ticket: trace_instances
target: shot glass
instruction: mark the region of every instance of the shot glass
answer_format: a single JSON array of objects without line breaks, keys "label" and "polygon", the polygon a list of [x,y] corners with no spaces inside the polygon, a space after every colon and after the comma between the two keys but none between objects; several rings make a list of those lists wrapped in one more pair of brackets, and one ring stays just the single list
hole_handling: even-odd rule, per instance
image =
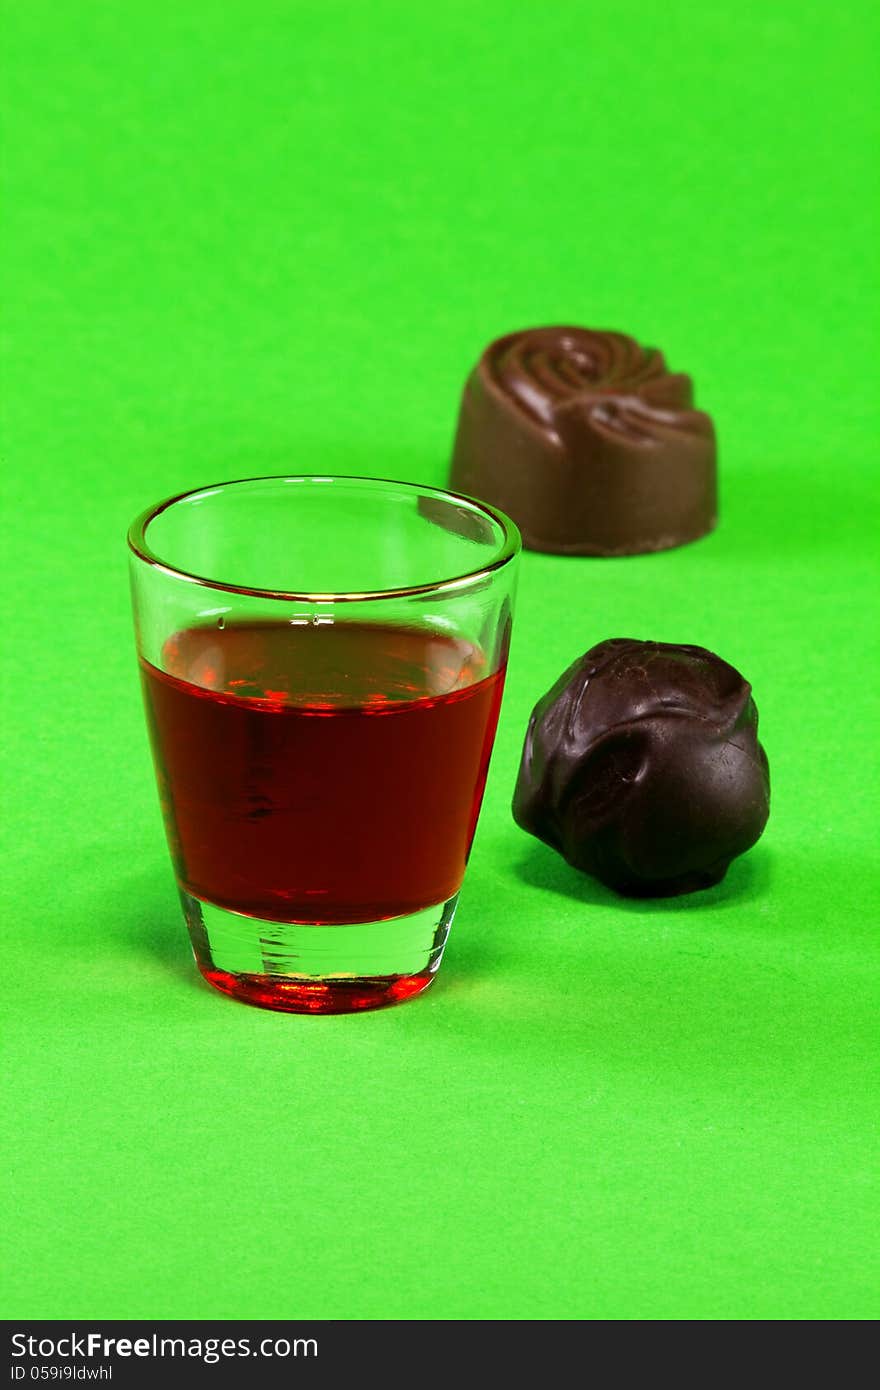
[{"label": "shot glass", "polygon": [[148,509],[132,525],[128,535],[135,628],[146,714],[166,832],[196,964],[208,983],[233,998],[275,1010],[314,1013],[350,1012],[401,1002],[426,989],[440,965],[477,823],[498,717],[507,662],[520,540],[515,524],[497,510],[473,499],[414,484],[341,476],[280,476],[227,482],[178,495]]}]

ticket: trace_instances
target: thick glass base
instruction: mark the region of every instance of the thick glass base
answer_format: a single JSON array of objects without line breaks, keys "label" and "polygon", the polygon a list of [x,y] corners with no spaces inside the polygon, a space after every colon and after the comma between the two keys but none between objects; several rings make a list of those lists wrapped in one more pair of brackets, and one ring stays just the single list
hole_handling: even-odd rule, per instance
[{"label": "thick glass base", "polygon": [[181,890],[181,899],[197,966],[207,981],[222,992],[241,1001],[269,1009],[299,1013],[343,1013],[381,1007],[405,1001],[427,988],[439,966],[459,896],[414,914],[370,923],[322,925],[265,921],[219,908]]}]

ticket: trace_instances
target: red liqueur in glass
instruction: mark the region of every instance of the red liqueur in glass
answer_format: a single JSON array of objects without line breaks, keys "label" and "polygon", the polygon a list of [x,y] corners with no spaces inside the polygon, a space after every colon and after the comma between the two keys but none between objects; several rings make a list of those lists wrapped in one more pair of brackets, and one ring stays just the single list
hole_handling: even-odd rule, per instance
[{"label": "red liqueur in glass", "polygon": [[[168,638],[162,650],[162,670],[141,659],[146,706],[166,828],[185,907],[191,899],[271,924],[377,924],[452,900],[460,888],[482,798],[503,688],[504,664],[487,677],[485,655],[476,646],[431,628],[322,620],[318,618],[191,627]],[[260,990],[272,990],[272,1006],[278,1008],[278,980],[271,980],[272,929],[264,933],[262,968],[232,971],[216,969],[216,950],[200,958],[197,932],[192,935],[198,963],[214,985],[261,1003]],[[382,989],[398,1000],[423,988],[428,979],[397,974],[361,986],[356,977],[336,983],[340,1008],[371,1007]],[[306,1009],[313,990],[315,1011],[333,1011],[333,985],[313,986],[290,981],[290,1008]]]}]

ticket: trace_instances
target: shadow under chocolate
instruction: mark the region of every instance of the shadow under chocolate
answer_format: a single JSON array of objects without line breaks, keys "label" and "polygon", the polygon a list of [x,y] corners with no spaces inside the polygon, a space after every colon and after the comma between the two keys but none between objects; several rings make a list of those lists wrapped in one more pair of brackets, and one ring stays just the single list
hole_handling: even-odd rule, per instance
[{"label": "shadow under chocolate", "polygon": [[708,889],[667,897],[630,897],[617,893],[597,880],[574,869],[556,852],[539,842],[532,843],[512,869],[520,881],[529,886],[582,902],[591,906],[638,914],[690,911],[738,906],[767,892],[772,879],[772,854],[762,845],[733,862],[721,882]]}]

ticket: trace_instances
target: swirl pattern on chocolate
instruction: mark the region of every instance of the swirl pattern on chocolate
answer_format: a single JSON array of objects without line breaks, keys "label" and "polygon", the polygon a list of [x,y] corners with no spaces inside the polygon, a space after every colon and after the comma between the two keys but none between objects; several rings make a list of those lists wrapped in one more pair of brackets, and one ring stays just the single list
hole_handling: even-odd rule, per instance
[{"label": "swirl pattern on chocolate", "polygon": [[502,337],[488,345],[464,390],[450,477],[453,486],[494,503],[514,517],[529,548],[566,553],[616,555],[661,549],[695,539],[714,527],[716,516],[715,439],[711,418],[694,408],[692,382],[687,374],[669,373],[662,353],[621,333],[570,326],[531,328]]},{"label": "swirl pattern on chocolate", "polygon": [[701,431],[705,417],[692,410],[692,383],[685,374],[669,374],[661,351],[642,347],[633,339],[620,333],[571,327],[556,327],[530,330],[498,339],[486,352],[486,367],[497,387],[538,423],[558,431],[559,416],[578,408],[594,428],[625,433],[635,438],[650,438],[652,422],[661,427]]},{"label": "swirl pattern on chocolate", "polygon": [[768,759],[757,737],[758,715],[749,684],[734,667],[702,647],[613,638],[594,647],[570,667],[535,707],[529,723],[513,803],[514,818],[522,827],[559,851],[570,864],[624,894],[643,896],[679,894],[720,882],[733,858],[749,849],[761,835],[770,812]]}]

